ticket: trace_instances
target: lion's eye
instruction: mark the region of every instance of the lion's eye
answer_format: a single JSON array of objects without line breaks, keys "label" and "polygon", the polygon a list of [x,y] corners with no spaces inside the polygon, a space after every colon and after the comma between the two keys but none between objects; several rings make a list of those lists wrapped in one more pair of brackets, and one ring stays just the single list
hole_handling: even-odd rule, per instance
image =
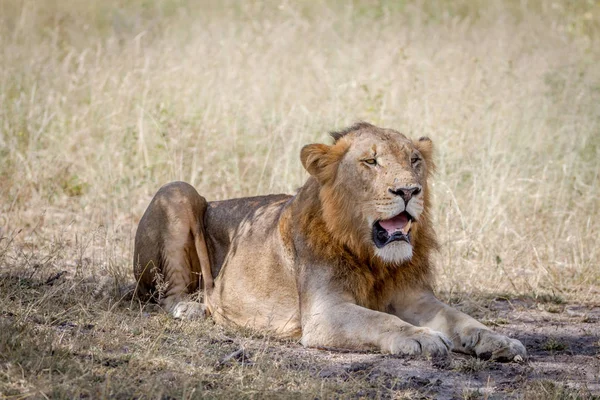
[{"label": "lion's eye", "polygon": [[371,158],[367,159],[361,160],[367,164],[372,166],[377,165],[377,160],[374,158]]},{"label": "lion's eye", "polygon": [[416,155],[411,158],[411,162],[413,165],[417,164],[420,160],[420,158]]}]

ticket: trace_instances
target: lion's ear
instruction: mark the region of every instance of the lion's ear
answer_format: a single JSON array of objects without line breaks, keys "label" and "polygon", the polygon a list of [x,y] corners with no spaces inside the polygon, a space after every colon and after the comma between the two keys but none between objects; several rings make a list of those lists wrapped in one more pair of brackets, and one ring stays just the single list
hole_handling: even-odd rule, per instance
[{"label": "lion's ear", "polygon": [[330,146],[323,144],[310,144],[304,146],[301,150],[300,158],[303,165],[306,170],[313,176],[317,176],[324,166],[325,166],[323,162],[325,159]]},{"label": "lion's ear", "polygon": [[337,162],[341,157],[340,151],[336,148],[339,146],[330,146],[323,144],[309,144],[302,148],[300,156],[304,168],[322,184],[325,184],[335,177],[335,172],[337,169]]},{"label": "lion's ear", "polygon": [[433,173],[435,169],[435,165],[433,155],[433,144],[431,140],[427,137],[422,137],[414,143],[416,147],[422,155],[425,161],[427,168],[429,174]]}]

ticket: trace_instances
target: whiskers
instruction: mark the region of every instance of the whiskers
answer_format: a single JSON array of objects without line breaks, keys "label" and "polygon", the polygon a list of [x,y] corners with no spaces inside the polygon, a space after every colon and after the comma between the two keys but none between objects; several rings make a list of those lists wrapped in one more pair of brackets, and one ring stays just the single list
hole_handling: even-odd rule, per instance
[{"label": "whiskers", "polygon": [[391,218],[405,211],[405,206],[402,200],[386,198],[378,198],[372,200],[365,205],[370,210],[365,210],[367,215],[372,215],[374,210],[377,215],[376,219],[386,219]]},{"label": "whiskers", "polygon": [[406,207],[406,211],[414,217],[412,218],[418,219],[418,218],[422,213],[424,209],[424,199],[421,195],[420,197],[414,197],[409,201],[407,206]]},{"label": "whiskers", "polygon": [[376,220],[387,219],[391,218],[405,211],[407,211],[414,219],[418,219],[424,209],[424,196],[420,195],[411,198],[407,205],[401,198],[396,197],[392,198],[386,197],[375,198],[363,204],[363,214],[366,215],[370,223],[372,223]]}]

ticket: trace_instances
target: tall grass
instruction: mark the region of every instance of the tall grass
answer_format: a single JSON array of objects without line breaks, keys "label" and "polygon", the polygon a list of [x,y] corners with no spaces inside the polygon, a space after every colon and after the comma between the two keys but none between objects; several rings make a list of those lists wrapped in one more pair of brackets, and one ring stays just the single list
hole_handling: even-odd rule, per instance
[{"label": "tall grass", "polygon": [[439,289],[450,292],[554,293],[569,299],[592,302],[600,297],[600,4],[596,1],[474,1],[414,2],[378,1],[255,2],[170,0],[164,1],[4,1],[0,2],[0,237],[0,261],[5,267],[44,262],[43,255],[56,254],[53,244],[61,243],[62,256],[45,262],[91,269],[129,271],[132,233],[151,196],[162,184],[175,179],[188,181],[210,200],[272,192],[292,192],[307,178],[298,159],[302,144],[329,140],[325,132],[362,120],[398,129],[413,137],[430,136],[437,147],[438,173],[434,183],[437,230],[443,246],[437,261]]}]

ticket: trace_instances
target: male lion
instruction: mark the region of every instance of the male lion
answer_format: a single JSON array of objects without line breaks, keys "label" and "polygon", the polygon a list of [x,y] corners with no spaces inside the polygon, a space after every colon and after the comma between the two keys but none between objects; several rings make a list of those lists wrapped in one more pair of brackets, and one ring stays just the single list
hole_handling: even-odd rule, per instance
[{"label": "male lion", "polygon": [[[414,141],[393,130],[379,128],[363,122],[340,132],[333,132],[333,145],[311,144],[301,149],[301,162],[311,176],[295,195],[276,195],[207,202],[190,185],[180,182],[170,183],[159,190],[142,218],[136,235],[134,259],[138,295],[153,297],[176,317],[187,318],[209,314],[219,323],[232,323],[287,336],[300,337],[304,346],[361,349],[375,348],[388,353],[444,355],[452,350],[500,360],[521,359],[527,355],[524,346],[517,340],[495,333],[469,316],[438,301],[432,291],[433,273],[429,254],[437,245],[430,214],[430,195],[427,181],[433,170],[432,143],[427,137]],[[200,286],[204,286],[204,305],[186,300],[186,296]]]}]

